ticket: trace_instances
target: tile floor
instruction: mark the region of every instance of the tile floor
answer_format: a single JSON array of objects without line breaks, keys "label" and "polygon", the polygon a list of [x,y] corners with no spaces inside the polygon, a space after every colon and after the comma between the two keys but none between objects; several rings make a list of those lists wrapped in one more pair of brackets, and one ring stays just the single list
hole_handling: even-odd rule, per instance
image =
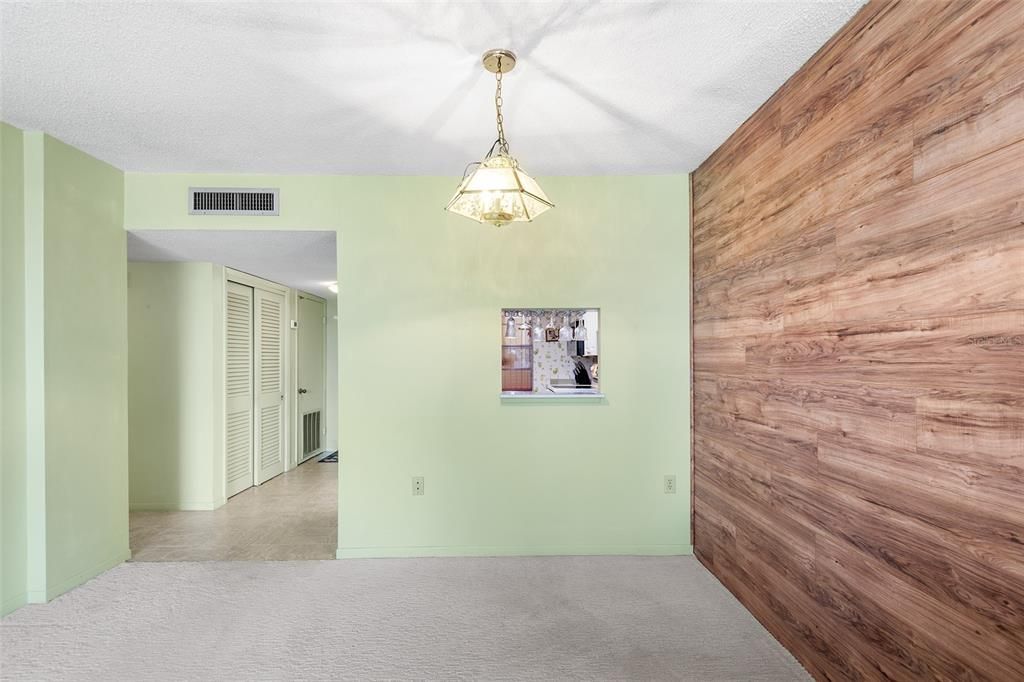
[{"label": "tile floor", "polygon": [[133,561],[285,560],[334,559],[337,545],[337,485],[338,465],[311,460],[261,486],[249,489],[229,499],[223,507],[214,511],[136,512],[130,513],[130,543]]}]

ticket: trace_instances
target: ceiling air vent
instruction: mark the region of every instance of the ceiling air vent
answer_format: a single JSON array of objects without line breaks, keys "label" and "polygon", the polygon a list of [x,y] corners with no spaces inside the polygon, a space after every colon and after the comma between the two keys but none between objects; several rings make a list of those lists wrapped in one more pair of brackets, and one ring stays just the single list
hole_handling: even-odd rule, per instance
[{"label": "ceiling air vent", "polygon": [[189,188],[189,214],[237,215],[279,215],[279,189],[231,188]]}]

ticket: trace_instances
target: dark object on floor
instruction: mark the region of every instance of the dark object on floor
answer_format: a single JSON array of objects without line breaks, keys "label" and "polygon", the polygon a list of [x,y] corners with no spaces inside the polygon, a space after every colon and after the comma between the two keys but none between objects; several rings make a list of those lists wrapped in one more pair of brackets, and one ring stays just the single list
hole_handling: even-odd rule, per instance
[{"label": "dark object on floor", "polygon": [[318,461],[322,463],[324,462],[331,463],[338,463],[338,451],[334,451],[321,457]]}]

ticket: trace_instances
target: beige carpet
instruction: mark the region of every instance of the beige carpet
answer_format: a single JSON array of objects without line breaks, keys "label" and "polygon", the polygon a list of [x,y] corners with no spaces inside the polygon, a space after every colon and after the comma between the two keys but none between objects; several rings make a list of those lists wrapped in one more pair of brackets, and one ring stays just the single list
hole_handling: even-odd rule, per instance
[{"label": "beige carpet", "polygon": [[196,680],[440,679],[640,679],[789,681],[809,679],[800,666],[693,557],[521,557],[270,562],[126,563],[47,605],[26,606],[0,622],[0,679]]}]

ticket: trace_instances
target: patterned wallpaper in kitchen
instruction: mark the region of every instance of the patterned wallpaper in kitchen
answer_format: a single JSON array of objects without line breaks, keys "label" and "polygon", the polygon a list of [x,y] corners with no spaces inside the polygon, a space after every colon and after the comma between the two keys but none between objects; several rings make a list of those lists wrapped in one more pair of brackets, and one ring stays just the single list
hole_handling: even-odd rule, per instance
[{"label": "patterned wallpaper in kitchen", "polygon": [[572,379],[574,375],[574,359],[568,355],[565,341],[549,342],[544,340],[543,335],[533,338],[534,367],[533,372],[533,392],[546,392],[550,380],[554,378],[565,379]]}]

